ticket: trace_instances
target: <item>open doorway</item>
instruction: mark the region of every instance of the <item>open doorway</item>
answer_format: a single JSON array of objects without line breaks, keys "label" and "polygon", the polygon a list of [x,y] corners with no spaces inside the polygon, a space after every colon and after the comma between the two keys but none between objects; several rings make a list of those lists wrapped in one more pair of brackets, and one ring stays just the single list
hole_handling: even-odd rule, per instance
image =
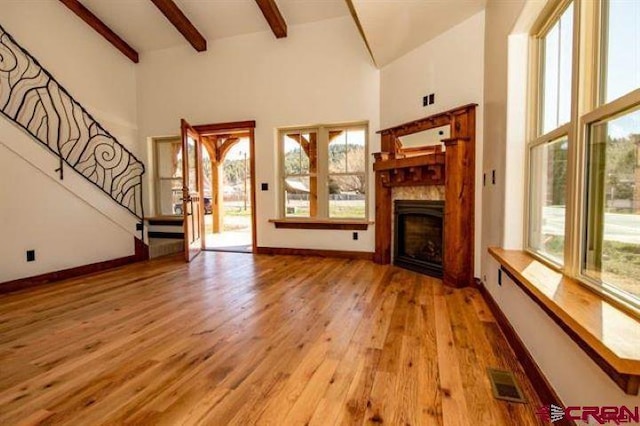
[{"label": "open doorway", "polygon": [[203,145],[203,182],[205,250],[243,252],[252,253],[255,243],[255,222],[254,211],[255,189],[253,183],[254,157],[253,128],[246,128],[207,130],[207,126],[196,126],[202,135]]}]

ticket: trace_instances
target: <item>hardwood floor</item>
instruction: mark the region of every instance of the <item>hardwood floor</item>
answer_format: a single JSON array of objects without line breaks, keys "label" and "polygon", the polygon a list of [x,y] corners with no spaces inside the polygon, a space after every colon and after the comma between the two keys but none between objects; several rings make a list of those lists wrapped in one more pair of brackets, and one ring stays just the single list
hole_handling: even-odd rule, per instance
[{"label": "hardwood floor", "polygon": [[[346,424],[380,423],[394,425],[516,425],[539,424],[534,412],[541,405],[479,293],[474,289],[448,290],[437,280],[393,267],[376,265],[368,261],[285,256],[258,256],[228,253],[204,253],[189,265],[174,257],[129,266],[100,274],[0,296],[0,424],[169,424],[245,425]],[[530,403],[517,404],[494,400],[486,372],[487,366],[514,370]]]}]

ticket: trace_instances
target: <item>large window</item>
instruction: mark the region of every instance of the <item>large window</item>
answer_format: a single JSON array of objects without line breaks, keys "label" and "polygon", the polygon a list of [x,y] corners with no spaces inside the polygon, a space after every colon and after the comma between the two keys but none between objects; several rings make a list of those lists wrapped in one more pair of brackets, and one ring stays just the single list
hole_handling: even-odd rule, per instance
[{"label": "large window", "polygon": [[285,129],[280,130],[280,134],[282,182],[281,186],[283,203],[281,216],[289,218],[346,219],[366,219],[367,153],[367,124],[355,124],[350,126],[326,125],[309,128]]},{"label": "large window", "polygon": [[560,265],[564,264],[566,209],[567,160],[572,104],[571,96],[572,90],[573,15],[574,15],[573,3],[569,2],[559,9],[559,13],[546,25],[546,29],[539,35],[538,74],[537,111],[536,123],[529,149],[530,188],[528,241],[531,249]]},{"label": "large window", "polygon": [[532,76],[535,94],[532,98],[534,116],[529,134],[529,190],[526,240],[528,249],[565,273],[610,296],[640,308],[640,42],[640,0],[601,0],[590,2],[558,2],[557,8],[538,25],[534,40]]}]

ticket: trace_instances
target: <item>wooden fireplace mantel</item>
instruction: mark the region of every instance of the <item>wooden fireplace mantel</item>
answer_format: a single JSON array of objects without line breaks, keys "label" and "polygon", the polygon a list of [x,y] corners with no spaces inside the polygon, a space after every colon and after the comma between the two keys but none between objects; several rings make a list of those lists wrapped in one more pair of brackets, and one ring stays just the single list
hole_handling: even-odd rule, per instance
[{"label": "wooden fireplace mantel", "polygon": [[[473,284],[474,246],[474,202],[475,180],[475,116],[476,104],[470,104],[421,119],[379,131],[382,137],[381,144],[381,152],[374,154],[375,161],[373,166],[376,179],[375,201],[376,209],[376,240],[374,260],[381,264],[387,264],[391,262],[392,202],[392,188],[398,186],[445,185],[445,190],[443,283],[453,287],[464,287]],[[446,125],[451,125],[450,137],[441,141],[447,150],[442,151],[442,145],[408,149],[403,147],[399,137]]]},{"label": "wooden fireplace mantel", "polygon": [[439,145],[416,155],[407,157],[396,154],[392,157],[387,153],[378,153],[374,154],[375,161],[373,167],[374,171],[380,174],[384,185],[388,187],[401,186],[432,185],[444,185],[445,167],[446,162],[445,154]]}]

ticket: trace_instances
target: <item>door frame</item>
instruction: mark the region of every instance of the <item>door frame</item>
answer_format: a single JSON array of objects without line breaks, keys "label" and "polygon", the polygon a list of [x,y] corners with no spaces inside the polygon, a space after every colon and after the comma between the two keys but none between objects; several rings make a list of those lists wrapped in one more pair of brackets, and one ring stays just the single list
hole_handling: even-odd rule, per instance
[{"label": "door frame", "polygon": [[[222,132],[239,131],[245,131],[249,133],[250,159],[250,187],[252,235],[252,253],[257,253],[257,222],[256,213],[257,209],[256,202],[255,149],[255,130],[256,124],[255,120],[243,121],[194,125],[193,128],[203,137],[214,135]],[[202,248],[206,249],[206,231],[205,235],[202,239]],[[204,197],[203,189],[201,185],[201,198]]]},{"label": "door frame", "polygon": [[[185,256],[185,261],[190,262],[201,253],[204,245],[204,216],[202,162],[202,135],[184,119],[181,119],[182,158],[183,184],[183,194],[182,198],[183,206],[183,220]],[[194,134],[195,152],[195,162],[194,166],[196,171],[197,197],[196,201],[197,215],[198,236],[200,240],[200,247],[191,244],[190,240],[189,225],[189,211],[188,204],[191,203],[191,216],[194,216],[192,196],[187,191],[190,189],[187,184],[190,178],[189,174],[188,141],[190,134]]]}]

